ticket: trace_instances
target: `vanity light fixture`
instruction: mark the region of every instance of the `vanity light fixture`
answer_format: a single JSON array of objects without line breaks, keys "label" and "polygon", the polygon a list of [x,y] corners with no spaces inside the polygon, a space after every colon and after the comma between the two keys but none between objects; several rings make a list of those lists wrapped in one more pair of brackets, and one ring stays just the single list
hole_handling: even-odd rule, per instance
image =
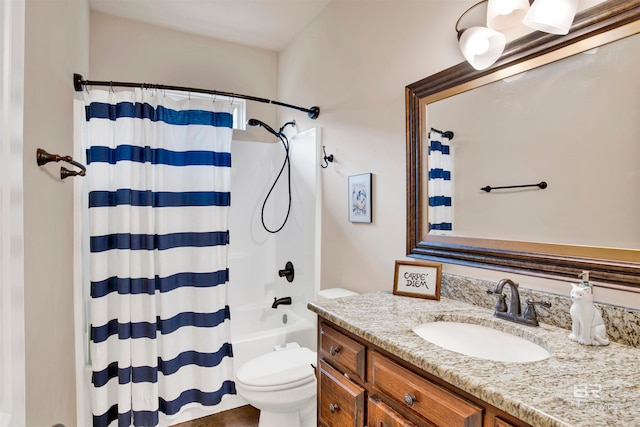
[{"label": "vanity light fixture", "polygon": [[577,10],[578,0],[536,0],[533,4],[523,20],[523,24],[533,29],[548,33],[559,35],[567,35]]},{"label": "vanity light fixture", "polygon": [[489,0],[487,7],[487,26],[495,30],[501,30],[510,28],[521,23],[523,19],[529,10],[530,6],[529,0]]},{"label": "vanity light fixture", "polygon": [[[465,58],[474,69],[481,70],[486,69],[496,62],[503,53],[506,43],[506,35],[496,30],[503,30],[519,24],[523,24],[533,29],[553,34],[563,35],[567,34],[575,16],[578,0],[537,0],[529,7],[529,0],[482,0],[466,10],[457,21],[455,27],[461,50]],[[474,26],[463,29],[459,28],[460,21],[470,11],[483,3],[487,3],[487,12],[486,27],[480,26]]]},{"label": "vanity light fixture", "polygon": [[491,28],[479,26],[474,26],[469,28],[461,29],[459,27],[460,22],[465,15],[473,9],[482,4],[488,2],[488,0],[482,0],[472,6],[463,13],[457,21],[455,27],[461,51],[468,63],[478,70],[482,70],[487,68],[497,61],[502,54],[506,44],[506,37],[501,33]]}]

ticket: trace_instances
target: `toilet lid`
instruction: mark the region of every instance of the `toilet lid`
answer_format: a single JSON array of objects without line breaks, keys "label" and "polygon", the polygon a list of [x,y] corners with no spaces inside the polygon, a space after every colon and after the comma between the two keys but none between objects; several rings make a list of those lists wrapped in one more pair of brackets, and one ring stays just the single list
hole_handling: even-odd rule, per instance
[{"label": "toilet lid", "polygon": [[254,358],[240,367],[236,373],[236,380],[245,385],[253,387],[280,387],[286,385],[295,386],[307,383],[315,378],[314,371],[311,365],[315,364],[316,354],[307,348],[295,348],[276,351]]}]

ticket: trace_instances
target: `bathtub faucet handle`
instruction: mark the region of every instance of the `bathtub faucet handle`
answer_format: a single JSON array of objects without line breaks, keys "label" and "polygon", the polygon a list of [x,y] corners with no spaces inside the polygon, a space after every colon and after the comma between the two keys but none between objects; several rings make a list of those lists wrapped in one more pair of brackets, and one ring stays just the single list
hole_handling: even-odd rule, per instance
[{"label": "bathtub faucet handle", "polygon": [[285,269],[279,270],[278,273],[279,277],[284,277],[286,278],[288,282],[293,282],[294,278],[294,267],[291,261],[288,261],[285,266]]}]

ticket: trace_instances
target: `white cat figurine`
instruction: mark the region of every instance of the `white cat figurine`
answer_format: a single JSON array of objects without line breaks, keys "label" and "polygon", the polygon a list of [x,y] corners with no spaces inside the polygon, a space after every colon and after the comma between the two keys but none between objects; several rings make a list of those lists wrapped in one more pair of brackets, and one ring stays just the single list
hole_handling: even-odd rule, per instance
[{"label": "white cat figurine", "polygon": [[600,312],[593,304],[593,296],[590,288],[579,286],[572,284],[571,297],[573,303],[570,309],[570,313],[572,320],[572,331],[568,339],[586,345],[609,345],[609,340],[607,337],[606,329]]}]

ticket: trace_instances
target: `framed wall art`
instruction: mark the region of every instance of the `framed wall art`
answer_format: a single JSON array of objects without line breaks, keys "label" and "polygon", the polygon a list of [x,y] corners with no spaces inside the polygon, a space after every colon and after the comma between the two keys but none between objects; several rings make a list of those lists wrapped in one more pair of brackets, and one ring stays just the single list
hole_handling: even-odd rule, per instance
[{"label": "framed wall art", "polygon": [[440,293],[442,270],[442,264],[423,261],[395,261],[394,285],[393,294],[397,295],[414,297],[437,300],[440,300]]},{"label": "framed wall art", "polygon": [[348,195],[349,217],[349,222],[372,223],[372,173],[362,173],[364,174],[353,175],[348,177]]}]

